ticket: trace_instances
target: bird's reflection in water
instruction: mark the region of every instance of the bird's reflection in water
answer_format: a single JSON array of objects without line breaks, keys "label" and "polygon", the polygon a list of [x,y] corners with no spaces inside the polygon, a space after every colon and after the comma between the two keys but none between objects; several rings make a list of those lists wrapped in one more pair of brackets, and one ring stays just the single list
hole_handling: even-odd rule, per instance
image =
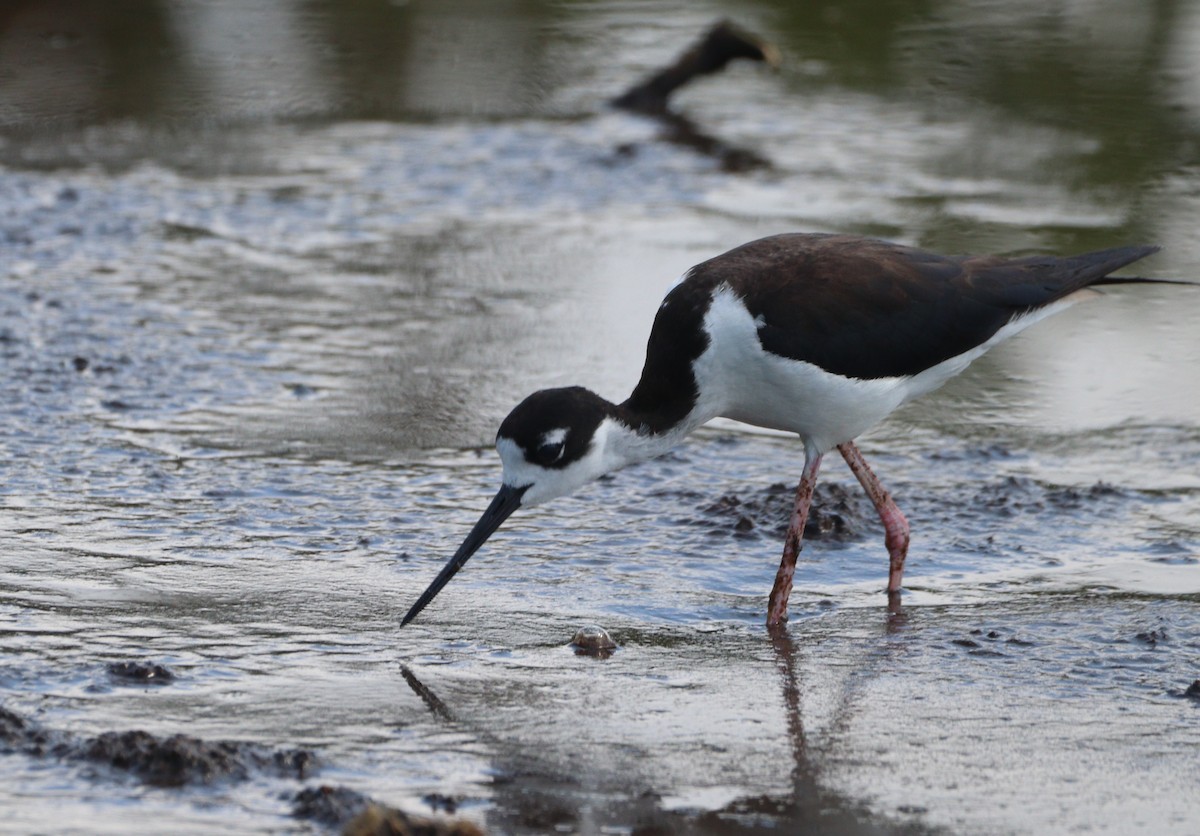
[{"label": "bird's reflection in water", "polygon": [[[794,642],[785,623],[769,627],[768,631],[780,680],[791,759],[791,798],[777,801],[775,823],[793,832],[836,834],[925,833],[928,829],[918,821],[896,823],[882,820],[865,808],[817,782],[821,771],[812,758],[805,733],[802,715],[801,648]],[[850,728],[855,705],[859,704],[857,691],[862,684],[872,681],[871,671],[894,656],[902,645],[885,640],[866,653],[856,673],[847,679],[837,701],[838,707],[829,726],[834,732]],[[908,614],[899,606],[898,595],[890,601],[882,635],[890,639],[902,633],[908,625]]]},{"label": "bird's reflection in water", "polygon": [[798,807],[805,806],[816,798],[816,786],[814,772],[808,760],[801,708],[801,693],[796,671],[797,650],[784,623],[768,626],[768,633],[775,654],[776,666],[781,679],[783,703],[786,716],[786,724],[792,759],[792,784],[793,804]]},{"label": "bird's reflection in water", "polygon": [[420,681],[407,665],[401,664],[400,668],[401,674],[414,693],[418,696],[434,716],[445,722],[454,722],[455,718],[450,710],[442,700]]},{"label": "bird's reflection in water", "polygon": [[[795,642],[784,623],[767,629],[781,693],[790,764],[779,764],[790,772],[788,792],[775,795],[745,795],[719,809],[701,813],[665,809],[661,800],[671,787],[633,787],[617,793],[597,793],[583,763],[566,772],[543,753],[505,741],[485,730],[472,729],[468,732],[491,749],[493,781],[487,823],[498,831],[572,829],[593,830],[601,826],[631,828],[636,832],[735,834],[756,832],[764,826],[783,828],[782,832],[816,832],[846,836],[893,833],[920,834],[928,831],[919,821],[889,822],[819,782],[821,772],[810,751],[803,722],[803,644]],[[893,640],[908,627],[908,615],[895,603],[881,625],[882,640],[863,656],[863,663],[843,684],[829,728],[834,735],[851,727],[855,706],[861,704],[860,687],[875,680],[871,670],[887,666],[904,645]],[[467,731],[451,709],[403,663],[399,668],[406,683],[439,722]]]}]

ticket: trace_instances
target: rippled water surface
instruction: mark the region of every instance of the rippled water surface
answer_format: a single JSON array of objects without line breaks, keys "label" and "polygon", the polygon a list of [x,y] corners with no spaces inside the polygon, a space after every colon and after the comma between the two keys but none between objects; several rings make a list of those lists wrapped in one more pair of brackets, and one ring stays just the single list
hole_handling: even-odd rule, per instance
[{"label": "rippled water surface", "polygon": [[[112,6],[30,0],[0,14],[0,699],[0,830],[8,832],[325,832],[331,825],[295,815],[297,792],[327,784],[420,814],[453,810],[498,833],[750,832],[913,833],[1195,832],[1199,830],[1200,665],[1200,290],[1169,286],[1119,288],[1029,330],[866,436],[860,445],[914,526],[903,611],[886,612],[883,535],[845,468],[828,458],[819,495],[833,531],[805,543],[786,635],[769,636],[762,623],[802,450],[795,440],[720,421],[671,454],[514,517],[411,626],[398,621],[465,535],[499,483],[491,437],[508,408],[532,389],[579,382],[620,400],[635,381],[659,298],[690,265],[754,237],[789,230],[851,230],[949,251],[1073,251],[1144,241],[1165,249],[1137,266],[1147,275],[1199,278],[1200,3],[867,3],[505,3],[139,2]],[[740,63],[681,92],[674,105],[708,135],[771,162],[741,174],[663,137],[657,121],[609,109],[607,99],[678,52],[722,15],[779,45],[781,70]],[[136,730],[313,754],[304,775],[266,768],[173,786],[83,752],[106,733]],[[620,646],[608,659],[575,654],[568,642],[585,623],[604,626]],[[113,674],[112,663],[158,662],[176,675],[162,686]]]}]

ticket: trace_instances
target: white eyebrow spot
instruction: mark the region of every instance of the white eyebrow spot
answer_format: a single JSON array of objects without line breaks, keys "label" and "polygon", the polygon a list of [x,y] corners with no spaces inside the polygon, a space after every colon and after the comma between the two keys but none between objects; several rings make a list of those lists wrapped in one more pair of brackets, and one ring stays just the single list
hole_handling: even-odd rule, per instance
[{"label": "white eyebrow spot", "polygon": [[562,444],[565,440],[568,433],[568,428],[557,428],[547,432],[541,437],[540,446],[552,446]]}]

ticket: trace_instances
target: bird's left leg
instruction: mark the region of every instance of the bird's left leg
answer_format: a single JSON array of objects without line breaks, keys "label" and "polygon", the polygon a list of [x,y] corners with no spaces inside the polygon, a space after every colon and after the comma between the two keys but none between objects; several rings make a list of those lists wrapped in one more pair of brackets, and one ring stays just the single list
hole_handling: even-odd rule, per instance
[{"label": "bird's left leg", "polygon": [[890,560],[889,579],[887,590],[890,595],[898,594],[901,588],[904,565],[910,540],[910,529],[906,519],[871,469],[854,443],[850,441],[842,444],[837,448],[874,504],[885,527],[885,541]]},{"label": "bird's left leg", "polygon": [[787,606],[798,556],[802,543],[802,539],[822,457],[820,453],[806,451],[805,463],[800,482],[796,491],[795,504],[786,536],[782,558],[769,599],[767,625],[778,626],[787,620]]}]

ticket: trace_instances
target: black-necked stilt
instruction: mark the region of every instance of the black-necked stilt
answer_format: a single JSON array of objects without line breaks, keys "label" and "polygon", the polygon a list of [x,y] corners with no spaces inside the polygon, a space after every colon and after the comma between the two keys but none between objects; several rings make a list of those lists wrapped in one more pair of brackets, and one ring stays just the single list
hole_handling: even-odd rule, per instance
[{"label": "black-necked stilt", "polygon": [[910,535],[906,520],[852,441],[905,402],[934,390],[1003,339],[1091,294],[1094,285],[1167,280],[1111,277],[1109,273],[1157,251],[1153,246],[1129,246],[1069,257],[945,256],[883,241],[848,235],[784,234],[753,241],[693,267],[660,305],[650,334],[642,376],[627,401],[616,405],[581,387],[542,390],[527,397],[503,420],[495,442],[503,465],[502,487],[459,549],[402,620],[405,625],[419,613],[512,512],[570,492],[609,471],[663,454],[708,420],[719,416],[798,434],[804,443],[805,461],[778,573],[768,604],[768,625],[783,622],[805,522],[823,455],[836,447],[875,504],[884,526],[890,562],[888,593],[898,596]]}]

